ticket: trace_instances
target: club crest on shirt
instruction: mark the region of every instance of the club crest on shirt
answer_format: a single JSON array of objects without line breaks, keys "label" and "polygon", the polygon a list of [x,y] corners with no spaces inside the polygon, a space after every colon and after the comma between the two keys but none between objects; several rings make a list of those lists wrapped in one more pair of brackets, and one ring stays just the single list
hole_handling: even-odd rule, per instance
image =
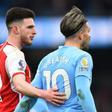
[{"label": "club crest on shirt", "polygon": [[25,66],[25,62],[24,61],[20,59],[18,63],[19,65],[19,70],[24,70]]}]

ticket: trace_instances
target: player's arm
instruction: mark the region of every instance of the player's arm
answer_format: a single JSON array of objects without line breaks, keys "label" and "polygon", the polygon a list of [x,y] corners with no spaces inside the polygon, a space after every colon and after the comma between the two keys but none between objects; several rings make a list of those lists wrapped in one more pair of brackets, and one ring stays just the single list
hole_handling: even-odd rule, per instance
[{"label": "player's arm", "polygon": [[6,70],[9,77],[11,83],[11,87],[13,91],[16,91],[25,95],[33,97],[39,97],[43,98],[47,100],[50,99],[51,102],[52,100],[57,99],[58,101],[57,100],[57,104],[59,100],[59,102],[60,103],[61,103],[63,99],[60,100],[57,96],[59,95],[61,98],[64,98],[62,94],[62,97],[61,97],[61,93],[60,95],[57,91],[51,90],[44,90],[33,87],[32,85],[27,82],[26,81],[25,75],[27,74],[25,74],[26,66],[27,66],[26,63],[24,56],[25,55],[21,52],[17,50],[16,52],[16,50],[13,52],[9,54],[11,55],[7,55],[7,58],[5,64]]},{"label": "player's arm", "polygon": [[23,97],[20,101],[16,108],[15,107],[15,111],[13,112],[28,112],[35,104],[37,100],[37,98],[27,96],[23,96]]},{"label": "player's arm", "polygon": [[85,112],[96,112],[96,109],[93,97],[90,90],[90,83],[91,83],[89,78],[88,78],[84,76],[79,76],[75,78],[76,84],[77,95],[78,95],[79,102],[83,108]]},{"label": "player's arm", "polygon": [[[41,98],[40,98],[36,99],[38,98],[33,98],[25,96],[24,96],[17,106],[14,112],[27,112],[32,111],[30,112],[37,111],[36,109],[35,111],[35,107],[38,109],[38,112],[49,112],[49,111],[46,100],[45,100]],[[33,106],[34,108],[32,108]],[[35,106],[34,105],[35,103]]]},{"label": "player's arm", "polygon": [[53,103],[59,104],[64,102],[63,101],[65,98],[65,94],[61,94],[57,92],[57,89],[41,90],[43,89],[36,88],[32,86],[32,85],[27,82],[26,83],[25,72],[26,66],[26,62],[24,58],[24,54],[20,52],[17,51],[17,53],[15,50],[14,54],[12,51],[12,55],[11,53],[7,58],[5,63],[8,76],[9,76],[10,81],[12,84],[11,83],[12,89],[12,90],[16,90],[16,91],[28,96],[35,97],[40,97],[45,99]]},{"label": "player's arm", "polygon": [[[46,94],[43,94],[43,98],[52,103],[56,105],[58,105],[64,102],[65,98],[65,94],[61,94],[57,92],[59,91],[57,89],[53,89],[45,90],[37,89],[37,87],[42,88],[41,85],[41,77],[38,77],[41,75],[37,75],[37,73],[32,83],[32,85],[33,85],[35,90],[32,89],[33,91],[31,92],[34,92],[34,90],[36,95],[37,94],[43,92]],[[31,97],[31,95],[27,96],[23,96],[23,97],[20,101],[17,107],[16,108],[15,112],[26,112],[30,110],[36,102],[37,100],[38,95],[35,97]],[[25,84],[21,85],[23,84],[21,83],[18,85],[22,87],[15,87],[18,88],[18,92],[20,90],[23,90],[20,92],[26,91],[24,90]],[[21,81],[17,81],[18,79],[18,78],[17,76],[17,80],[15,80],[16,85],[17,83],[18,82],[18,83]],[[28,84],[27,87],[28,90],[27,91],[29,90],[30,93],[31,89],[30,86],[29,89],[28,88]],[[40,90],[38,91],[36,92],[36,90]],[[33,86],[31,86],[30,84],[31,88]],[[28,94],[26,93],[25,93],[23,94]],[[21,80],[23,80],[22,78]],[[32,96],[34,96],[33,94]],[[40,97],[42,97],[41,95]],[[19,77],[20,79],[20,76]]]},{"label": "player's arm", "polygon": [[77,62],[76,69],[75,81],[76,83],[76,89],[79,101],[79,102],[83,108],[85,112],[96,112],[96,109],[93,97],[90,90],[90,87],[92,79],[92,72],[93,64],[91,56],[88,54],[84,54],[86,55],[81,56]]},{"label": "player's arm", "polygon": [[59,103],[60,104],[64,102],[65,98],[65,94],[58,93],[58,90],[57,89],[53,89],[45,90],[39,89],[34,87],[30,84],[25,81],[25,76],[22,74],[20,74],[13,77],[13,83],[16,90],[17,91],[25,95],[33,97],[38,97],[43,98],[52,103],[57,104]]}]

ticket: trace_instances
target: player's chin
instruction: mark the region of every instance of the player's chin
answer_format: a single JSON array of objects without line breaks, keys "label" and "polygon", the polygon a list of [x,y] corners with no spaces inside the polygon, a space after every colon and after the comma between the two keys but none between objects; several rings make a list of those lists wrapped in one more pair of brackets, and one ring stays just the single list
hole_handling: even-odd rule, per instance
[{"label": "player's chin", "polygon": [[32,41],[30,41],[25,44],[28,46],[32,45]]}]

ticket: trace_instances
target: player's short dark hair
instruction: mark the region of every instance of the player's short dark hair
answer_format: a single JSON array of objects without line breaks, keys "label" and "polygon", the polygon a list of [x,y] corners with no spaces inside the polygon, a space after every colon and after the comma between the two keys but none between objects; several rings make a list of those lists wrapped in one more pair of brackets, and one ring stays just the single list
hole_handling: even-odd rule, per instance
[{"label": "player's short dark hair", "polygon": [[73,7],[63,18],[60,25],[60,29],[62,33],[65,37],[66,38],[78,32],[87,21],[85,16],[84,15],[84,14],[78,7],[74,6]]},{"label": "player's short dark hair", "polygon": [[6,14],[6,25],[9,29],[9,25],[14,22],[17,21],[23,20],[25,18],[33,18],[34,20],[35,16],[35,13],[31,10],[26,8],[18,7],[14,7],[10,9],[9,9]]}]

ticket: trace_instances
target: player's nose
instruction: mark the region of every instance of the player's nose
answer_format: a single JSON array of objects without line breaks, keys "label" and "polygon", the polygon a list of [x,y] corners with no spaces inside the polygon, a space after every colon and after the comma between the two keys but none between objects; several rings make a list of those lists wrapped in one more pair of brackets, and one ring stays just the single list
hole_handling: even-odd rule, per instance
[{"label": "player's nose", "polygon": [[33,32],[33,35],[36,35],[37,33],[35,27],[32,32]]}]

